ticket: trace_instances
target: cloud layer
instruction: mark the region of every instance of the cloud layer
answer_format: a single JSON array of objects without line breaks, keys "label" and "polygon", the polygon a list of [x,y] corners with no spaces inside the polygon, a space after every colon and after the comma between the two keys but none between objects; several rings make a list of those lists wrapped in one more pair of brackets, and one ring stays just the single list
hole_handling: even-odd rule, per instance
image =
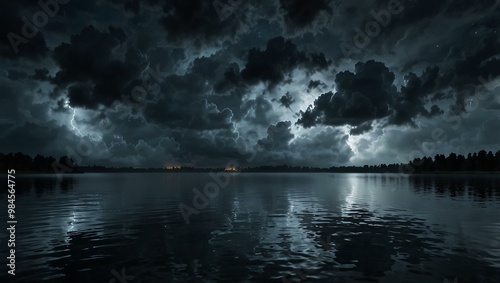
[{"label": "cloud layer", "polygon": [[[5,2],[1,4],[0,75],[0,144],[4,151],[77,156],[80,163],[120,166],[162,166],[172,164],[199,166],[223,166],[231,159],[248,166],[283,164],[319,166],[405,162],[414,157],[452,152],[465,153],[481,149],[498,150],[498,120],[500,112],[500,45],[498,33],[500,4],[492,0],[460,1],[400,1],[398,13],[387,12],[392,1],[372,3],[322,0],[307,4],[296,0],[253,1],[229,1],[95,0],[86,2],[62,1],[49,7],[32,1]],[[364,47],[357,45],[361,31],[368,40]],[[366,28],[380,27],[375,34]],[[346,45],[352,52],[347,55]]]}]

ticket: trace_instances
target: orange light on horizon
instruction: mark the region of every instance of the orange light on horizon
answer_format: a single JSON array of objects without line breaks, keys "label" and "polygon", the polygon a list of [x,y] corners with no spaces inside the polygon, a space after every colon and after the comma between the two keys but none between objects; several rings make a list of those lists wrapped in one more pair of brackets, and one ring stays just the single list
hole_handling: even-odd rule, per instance
[{"label": "orange light on horizon", "polygon": [[165,169],[168,170],[172,170],[181,169],[181,166],[179,165],[174,165],[170,166],[166,166]]}]

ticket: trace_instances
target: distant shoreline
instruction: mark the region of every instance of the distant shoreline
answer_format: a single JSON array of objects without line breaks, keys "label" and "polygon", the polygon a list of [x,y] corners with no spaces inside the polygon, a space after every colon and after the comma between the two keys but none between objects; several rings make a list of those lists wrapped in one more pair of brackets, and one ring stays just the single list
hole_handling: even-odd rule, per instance
[{"label": "distant shoreline", "polygon": [[356,166],[352,165],[346,166],[317,167],[311,166],[293,166],[285,163],[280,165],[265,165],[250,167],[245,167],[232,164],[228,164],[224,167],[204,167],[200,168],[180,165],[166,165],[160,168],[150,167],[108,167],[100,165],[84,165],[78,164],[71,157],[65,156],[60,157],[58,163],[54,157],[38,155],[34,158],[20,152],[5,154],[0,153],[0,169],[5,170],[14,170],[21,174],[57,174],[106,173],[206,173],[214,172],[263,173],[360,173],[364,174],[371,173],[384,173],[414,175],[423,174],[451,174],[455,175],[466,174],[500,174],[500,150],[494,154],[490,151],[481,150],[476,153],[470,153],[466,156],[450,153],[448,157],[442,154],[438,154],[434,158],[428,157],[416,158],[407,163],[398,163]]},{"label": "distant shoreline", "polygon": [[[70,172],[60,173],[62,175],[102,173],[107,173],[111,174],[120,173],[164,173],[168,174],[191,173],[227,173],[231,174],[238,173],[238,174],[242,173],[246,174],[259,173],[273,174],[280,173],[299,173],[303,174],[306,173],[347,174],[391,174],[414,175],[484,175],[499,174],[500,176],[500,171],[475,171],[463,172],[443,171],[410,173],[390,172],[345,172],[323,171],[271,171],[273,172],[265,171],[219,171],[215,170],[207,171],[143,171],[139,170],[135,171],[97,171],[75,172]],[[55,175],[59,173],[54,172],[41,172],[33,171],[35,172],[16,171],[16,175]]]}]

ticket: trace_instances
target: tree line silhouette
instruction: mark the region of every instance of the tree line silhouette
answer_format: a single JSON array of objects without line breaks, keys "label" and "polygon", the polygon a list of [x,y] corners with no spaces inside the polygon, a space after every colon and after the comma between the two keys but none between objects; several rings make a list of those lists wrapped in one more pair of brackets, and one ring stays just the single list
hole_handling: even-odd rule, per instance
[{"label": "tree line silhouette", "polygon": [[[406,164],[402,163],[356,166],[334,166],[327,168],[323,168],[303,166],[291,166],[286,164],[277,166],[265,166],[240,168],[236,171],[247,172],[327,172],[350,173],[421,173],[444,172],[496,172],[500,171],[500,150],[494,154],[490,151],[481,150],[476,153],[470,153],[466,156],[459,154],[451,153],[447,156],[438,153],[434,158],[430,157],[416,158]],[[62,156],[58,159],[51,156],[44,156],[39,154],[32,158],[28,155],[18,152],[18,153],[0,154],[0,168],[3,170],[14,169],[20,172],[69,173],[98,172],[199,172],[224,171],[226,168],[205,168],[183,167],[169,170],[164,168],[141,168],[123,167],[119,168],[99,166],[95,165],[91,166],[79,166],[73,159],[68,156]]]},{"label": "tree line silhouette", "polygon": [[449,154],[446,158],[443,154],[436,155],[433,160],[431,157],[416,158],[409,163],[414,169],[415,173],[426,172],[446,171],[449,172],[485,172],[500,171],[500,151],[497,151],[494,155],[492,151],[487,152],[482,150],[477,153],[469,153],[467,157],[453,153]]},{"label": "tree line silhouette", "polygon": [[72,173],[76,173],[80,172],[78,166],[74,160],[67,156],[61,156],[58,160],[51,156],[45,156],[38,154],[33,158],[28,155],[18,152],[16,153],[12,153],[6,154],[0,153],[0,168],[3,170],[14,169],[20,172],[34,172],[51,173],[63,171],[71,171]]}]

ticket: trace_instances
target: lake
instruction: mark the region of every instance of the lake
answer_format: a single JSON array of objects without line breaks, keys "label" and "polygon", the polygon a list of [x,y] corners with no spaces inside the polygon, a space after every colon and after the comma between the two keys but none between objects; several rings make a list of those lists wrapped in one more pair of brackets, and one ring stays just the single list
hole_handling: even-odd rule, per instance
[{"label": "lake", "polygon": [[[476,282],[500,282],[500,177],[493,175],[435,175],[288,173],[221,173],[217,176],[201,173],[177,173],[87,174],[66,175],[61,179],[54,175],[16,175],[16,276],[7,275],[6,259],[8,230],[0,231],[2,261],[0,282],[222,282]],[[7,196],[4,189],[0,197],[7,211]],[[6,213],[2,213],[3,224],[7,221]]]}]

